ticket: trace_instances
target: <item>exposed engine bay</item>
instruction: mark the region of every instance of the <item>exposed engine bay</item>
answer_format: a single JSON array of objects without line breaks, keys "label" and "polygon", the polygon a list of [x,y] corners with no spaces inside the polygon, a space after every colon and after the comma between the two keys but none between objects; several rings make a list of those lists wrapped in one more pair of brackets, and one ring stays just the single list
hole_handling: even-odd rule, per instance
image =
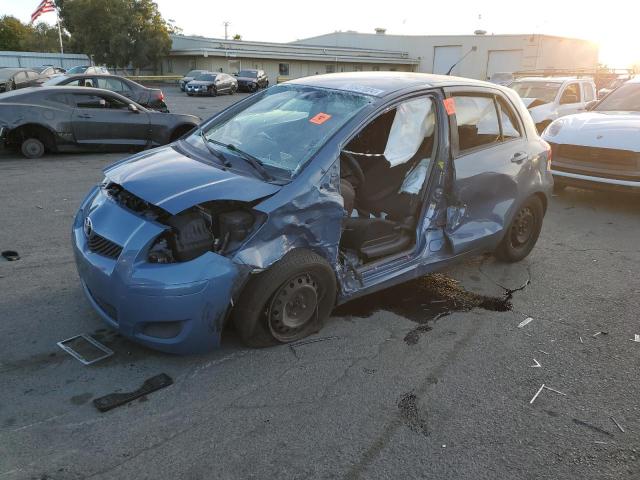
[{"label": "exposed engine bay", "polygon": [[190,261],[209,251],[224,255],[228,255],[237,249],[249,235],[263,220],[262,215],[252,209],[252,204],[235,201],[215,201],[194,206],[176,215],[171,214],[156,206],[152,205],[129,192],[116,183],[109,183],[104,188],[110,197],[125,208],[168,227],[154,242],[148,251],[148,262],[164,264]]}]

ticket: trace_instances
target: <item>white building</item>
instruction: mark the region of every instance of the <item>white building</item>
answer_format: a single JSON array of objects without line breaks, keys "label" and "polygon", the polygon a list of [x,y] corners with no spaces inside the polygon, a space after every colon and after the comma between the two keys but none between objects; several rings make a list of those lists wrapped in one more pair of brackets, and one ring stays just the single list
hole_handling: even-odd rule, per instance
[{"label": "white building", "polygon": [[217,72],[233,73],[243,69],[261,69],[266,71],[272,83],[286,79],[333,72],[383,70],[414,71],[418,63],[416,59],[409,57],[407,52],[390,49],[383,50],[353,47],[331,47],[291,44],[229,40],[210,38],[183,36],[172,36],[173,43],[169,56],[162,61],[162,74],[167,75],[175,74],[182,75],[192,69],[204,69]]},{"label": "white building", "polygon": [[489,79],[493,73],[503,72],[554,70],[572,70],[595,71],[598,61],[598,47],[594,43],[578,39],[537,34],[495,35],[478,34],[472,35],[387,35],[383,29],[376,29],[377,33],[371,34],[352,32],[337,32],[300,40],[292,43],[299,45],[360,48],[403,51],[410,57],[419,61],[415,71],[430,73],[447,73],[453,64],[460,62],[453,70],[451,74],[478,79]]},{"label": "white building", "polygon": [[480,79],[488,79],[493,73],[502,72],[553,70],[576,71],[594,71],[598,61],[598,49],[596,45],[584,40],[536,34],[508,35],[457,35],[435,36],[386,35],[383,29],[377,29],[378,33],[337,32],[287,43],[253,42],[189,36],[172,36],[173,44],[169,56],[162,62],[161,73],[165,75],[182,75],[191,69],[205,69],[233,73],[245,68],[265,69],[273,84],[278,80],[335,72],[389,70],[394,71],[413,71],[445,74],[455,64],[451,74]]}]

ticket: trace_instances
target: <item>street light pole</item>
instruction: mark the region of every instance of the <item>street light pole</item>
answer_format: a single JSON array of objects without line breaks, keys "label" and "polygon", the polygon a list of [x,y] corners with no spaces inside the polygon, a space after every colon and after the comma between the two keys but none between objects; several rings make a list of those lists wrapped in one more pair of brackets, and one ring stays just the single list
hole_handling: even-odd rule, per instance
[{"label": "street light pole", "polygon": [[226,41],[228,38],[228,27],[230,24],[230,22],[228,21],[224,21],[223,24],[225,28],[225,35],[224,37]]}]

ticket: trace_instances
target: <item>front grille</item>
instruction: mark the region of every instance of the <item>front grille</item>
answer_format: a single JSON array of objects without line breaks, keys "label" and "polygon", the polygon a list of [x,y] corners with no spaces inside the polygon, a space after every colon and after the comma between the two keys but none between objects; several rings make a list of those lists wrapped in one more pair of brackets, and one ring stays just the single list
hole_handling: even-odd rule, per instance
[{"label": "front grille", "polygon": [[87,240],[88,246],[91,251],[97,254],[110,258],[117,259],[122,251],[122,247],[92,231]]},{"label": "front grille", "polygon": [[640,156],[638,153],[632,151],[617,149],[590,147],[575,145],[560,145],[558,149],[558,156],[569,159],[587,163],[603,163],[622,166],[635,167]]}]

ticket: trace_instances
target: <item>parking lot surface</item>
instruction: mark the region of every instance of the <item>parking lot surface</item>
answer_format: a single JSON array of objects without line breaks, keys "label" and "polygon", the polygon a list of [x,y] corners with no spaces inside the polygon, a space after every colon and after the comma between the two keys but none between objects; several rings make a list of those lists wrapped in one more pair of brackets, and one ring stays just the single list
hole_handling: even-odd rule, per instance
[{"label": "parking lot surface", "polygon": [[[54,155],[31,161],[6,152],[0,156],[0,250],[18,250],[21,260],[0,263],[0,479],[150,479],[169,478],[192,479],[334,479],[531,479],[640,478],[640,344],[631,340],[640,332],[636,303],[640,290],[640,202],[634,196],[569,189],[551,201],[540,240],[530,256],[519,264],[503,264],[486,255],[447,271],[337,309],[321,332],[294,345],[260,349],[245,349],[231,329],[225,332],[221,349],[203,356],[177,357],[146,350],[108,331],[84,298],[75,269],[70,241],[71,219],[87,190],[102,179],[101,168],[127,155],[119,154]],[[115,351],[111,358],[86,367],[57,347],[56,342],[80,333],[89,333]],[[102,414],[90,402],[106,394],[136,390],[148,378],[163,372],[171,376],[175,384]],[[207,116],[240,97],[191,98],[168,91],[168,104],[171,111]]]}]

